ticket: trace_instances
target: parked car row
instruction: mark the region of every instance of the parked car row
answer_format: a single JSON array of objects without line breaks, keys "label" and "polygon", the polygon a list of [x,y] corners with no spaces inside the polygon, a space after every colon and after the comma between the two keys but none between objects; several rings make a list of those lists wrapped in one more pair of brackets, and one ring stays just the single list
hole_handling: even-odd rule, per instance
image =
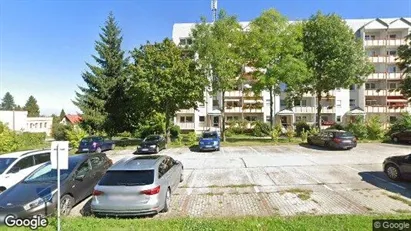
[{"label": "parked car row", "polygon": [[[133,215],[154,214],[167,211],[170,205],[171,194],[182,180],[182,173],[183,167],[182,163],[167,156],[135,156],[124,158],[115,164],[103,153],[90,153],[69,156],[69,166],[67,170],[61,170],[61,215],[68,215],[74,206],[93,194],[91,206],[92,211],[98,216],[126,216]],[[0,225],[6,215],[12,214],[20,218],[30,217],[36,215],[48,216],[54,214],[57,207],[57,170],[52,168],[51,161],[42,164],[35,170],[0,194]]]}]

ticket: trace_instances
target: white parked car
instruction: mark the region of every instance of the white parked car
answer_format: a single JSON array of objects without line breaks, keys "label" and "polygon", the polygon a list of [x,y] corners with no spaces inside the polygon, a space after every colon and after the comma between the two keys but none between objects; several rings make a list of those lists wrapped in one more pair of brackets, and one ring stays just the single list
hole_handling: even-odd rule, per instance
[{"label": "white parked car", "polygon": [[0,193],[13,186],[18,183],[44,163],[50,161],[50,150],[34,150],[30,151],[26,151],[16,152],[0,155]]}]

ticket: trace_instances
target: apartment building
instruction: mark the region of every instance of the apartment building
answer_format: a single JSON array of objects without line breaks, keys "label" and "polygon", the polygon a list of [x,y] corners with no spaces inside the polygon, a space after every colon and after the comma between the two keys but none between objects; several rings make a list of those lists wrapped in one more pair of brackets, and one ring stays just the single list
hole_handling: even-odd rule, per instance
[{"label": "apartment building", "polygon": [[[411,111],[408,101],[398,90],[402,76],[399,69],[396,65],[397,52],[398,46],[405,44],[404,37],[411,32],[411,18],[377,18],[375,19],[345,19],[346,23],[351,27],[356,36],[362,39],[364,43],[364,48],[375,67],[375,72],[368,76],[365,84],[357,86],[352,86],[348,89],[335,89],[323,95],[321,126],[326,127],[336,123],[347,123],[357,116],[379,116],[382,122],[386,124],[394,120],[404,112]],[[205,90],[205,104],[199,104],[198,110],[186,109],[178,112],[174,121],[184,131],[193,131],[200,132],[204,130],[218,130],[221,126],[221,113],[220,109],[224,104],[226,120],[244,119],[250,122],[258,120],[270,122],[270,100],[268,91],[256,95],[249,90],[252,83],[246,82],[236,89],[225,94],[225,102],[221,102],[221,95],[211,96]],[[287,108],[285,101],[286,93],[282,93],[274,97],[273,107],[274,121],[286,127],[291,126],[296,122],[303,121],[313,125],[316,121],[316,112],[317,104],[315,95],[307,93],[303,95],[302,99],[294,103],[293,108]],[[191,45],[190,33],[195,23],[178,23],[173,25],[172,40],[179,45]],[[244,67],[244,75],[245,79],[252,68]],[[245,30],[249,22],[240,22]]]}]

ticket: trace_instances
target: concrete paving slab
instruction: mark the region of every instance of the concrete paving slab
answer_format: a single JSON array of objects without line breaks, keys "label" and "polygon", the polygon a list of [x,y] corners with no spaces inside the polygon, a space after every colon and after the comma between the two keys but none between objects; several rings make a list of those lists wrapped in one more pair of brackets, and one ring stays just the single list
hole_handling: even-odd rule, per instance
[{"label": "concrete paving slab", "polygon": [[300,172],[297,168],[293,167],[266,167],[264,169],[269,176],[272,181],[277,185],[296,185],[313,184],[317,184],[318,182],[304,174]]},{"label": "concrete paving slab", "polygon": [[252,183],[245,173],[242,169],[204,169],[199,170],[194,170],[192,173],[192,177],[189,178],[186,184],[192,188],[203,187],[227,186],[244,185],[251,185]]},{"label": "concrete paving slab", "polygon": [[317,180],[319,183],[334,184],[357,182],[361,181],[362,177],[356,172],[343,166],[336,165],[332,166],[303,166],[297,169],[300,171],[307,175],[307,176]]},{"label": "concrete paving slab", "polygon": [[294,155],[291,155],[287,156],[263,156],[247,157],[243,157],[243,159],[248,167],[257,167],[276,166],[297,166],[312,165],[316,165],[313,162],[301,156]]}]

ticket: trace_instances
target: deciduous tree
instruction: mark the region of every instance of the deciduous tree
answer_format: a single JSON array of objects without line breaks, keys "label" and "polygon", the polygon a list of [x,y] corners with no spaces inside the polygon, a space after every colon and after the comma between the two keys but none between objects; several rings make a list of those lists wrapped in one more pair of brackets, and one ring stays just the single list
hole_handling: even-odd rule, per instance
[{"label": "deciduous tree", "polygon": [[309,82],[305,84],[305,91],[309,91],[317,97],[317,118],[319,129],[321,125],[321,105],[322,93],[328,94],[332,90],[339,88],[349,88],[350,85],[364,83],[366,76],[373,72],[373,66],[369,63],[363,48],[362,41],[355,37],[354,33],[346,23],[337,14],[331,14],[325,15],[319,12],[312,16],[308,21],[304,23],[303,32],[303,37],[304,51],[306,55],[306,63],[309,69],[312,71],[313,75]]},{"label": "deciduous tree", "polygon": [[203,76],[199,75],[193,55],[188,55],[179,47],[175,45],[173,41],[166,39],[161,42],[152,44],[148,43],[132,51],[132,56],[134,63],[131,67],[132,72],[131,87],[128,94],[132,97],[132,102],[140,102],[144,100],[142,107],[134,110],[147,110],[146,115],[155,113],[156,112],[165,114],[166,121],[166,136],[169,141],[169,132],[171,125],[171,121],[177,111],[187,108],[197,108],[197,102],[203,101],[204,95],[204,91],[207,81]]},{"label": "deciduous tree", "polygon": [[411,98],[411,34],[409,34],[406,38],[407,44],[403,45],[400,46],[397,51],[398,51],[398,57],[397,64],[402,71],[403,73],[403,78],[401,86],[401,93],[408,98]]},{"label": "deciduous tree", "polygon": [[35,96],[30,96],[27,101],[24,107],[24,111],[25,109],[28,113],[27,117],[36,117],[40,116],[40,110],[37,101],[34,97]]},{"label": "deciduous tree", "polygon": [[3,98],[1,102],[1,109],[4,110],[14,110],[16,106],[15,102],[14,101],[14,97],[9,93],[11,92],[6,92],[6,93]]}]

